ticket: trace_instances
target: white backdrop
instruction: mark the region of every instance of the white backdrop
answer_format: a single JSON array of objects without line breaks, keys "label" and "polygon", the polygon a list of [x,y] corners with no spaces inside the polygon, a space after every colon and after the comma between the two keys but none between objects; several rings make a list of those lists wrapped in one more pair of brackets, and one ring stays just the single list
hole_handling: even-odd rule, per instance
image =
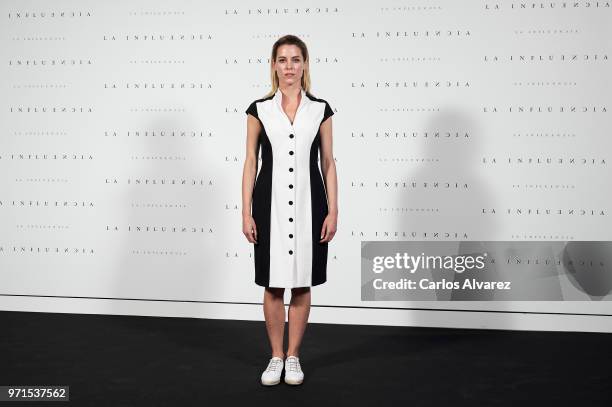
[{"label": "white backdrop", "polygon": [[145,1],[2,1],[1,35],[0,190],[0,309],[190,316],[217,318],[261,319],[262,288],[254,284],[252,248],[241,233],[241,181],[246,139],[246,106],[269,91],[269,59],[272,43],[288,32],[299,36],[309,45],[314,96],[326,99],[333,108],[334,148],[339,180],[339,230],[329,247],[328,282],[314,289],[312,322],[495,327],[530,329],[611,330],[612,303],[584,294],[584,301],[552,302],[438,302],[360,301],[360,241],[369,240],[610,240],[610,79],[611,11],[610,2],[413,1],[353,2],[241,1],[213,3]]}]

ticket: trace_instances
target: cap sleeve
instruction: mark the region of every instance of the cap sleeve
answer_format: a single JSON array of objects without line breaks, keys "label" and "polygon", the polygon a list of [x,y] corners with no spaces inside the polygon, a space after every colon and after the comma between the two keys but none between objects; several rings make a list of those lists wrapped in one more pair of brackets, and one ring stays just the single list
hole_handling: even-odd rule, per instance
[{"label": "cap sleeve", "polygon": [[328,118],[334,114],[334,112],[327,101],[325,101],[325,108],[323,118],[321,123],[323,123]]},{"label": "cap sleeve", "polygon": [[248,107],[246,111],[245,112],[247,115],[250,114],[256,118],[258,118],[257,108],[256,103],[254,100]]}]

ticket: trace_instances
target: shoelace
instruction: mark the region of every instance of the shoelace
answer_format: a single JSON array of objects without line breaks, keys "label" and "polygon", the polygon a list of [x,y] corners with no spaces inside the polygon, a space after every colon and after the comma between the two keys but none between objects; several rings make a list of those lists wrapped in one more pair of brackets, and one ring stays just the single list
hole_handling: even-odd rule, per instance
[{"label": "shoelace", "polygon": [[278,364],[283,362],[279,359],[271,359],[267,368],[266,367],[266,371],[276,371],[278,366],[280,365]]},{"label": "shoelace", "polygon": [[301,370],[300,364],[298,359],[294,357],[289,357],[288,359],[287,357],[288,365],[288,370],[291,371],[297,372]]}]

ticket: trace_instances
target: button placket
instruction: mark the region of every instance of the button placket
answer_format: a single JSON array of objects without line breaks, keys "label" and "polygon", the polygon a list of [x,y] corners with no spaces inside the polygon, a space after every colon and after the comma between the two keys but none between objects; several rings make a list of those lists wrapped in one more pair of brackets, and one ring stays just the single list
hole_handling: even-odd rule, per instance
[{"label": "button placket", "polygon": [[[290,174],[293,175],[288,186],[289,189],[294,189],[294,185],[296,181],[295,170],[296,157],[295,142],[294,125],[297,121],[300,112],[304,105],[308,103],[305,90],[301,89],[301,98],[292,123],[282,107],[283,95],[279,87],[276,93],[275,97],[277,108],[282,115],[292,132],[289,135],[290,143],[289,154],[293,159],[288,169]],[[296,191],[290,191],[294,193],[288,195],[288,204],[293,210],[290,214],[295,217],[296,205],[294,205],[296,195]],[[289,255],[292,255],[295,249],[295,245],[294,234],[296,228],[294,224],[292,231],[293,233],[289,233],[289,239],[292,239],[291,249],[289,251]],[[294,219],[290,217],[288,222],[293,223]]]},{"label": "button placket", "polygon": [[[289,172],[293,175],[292,180],[290,185],[289,183],[289,189],[294,189],[295,175],[294,171],[295,163],[295,144],[294,140],[295,136],[292,132],[289,136],[289,139],[291,139],[289,150],[289,155],[293,157],[292,163],[289,168]],[[295,196],[295,191],[289,195],[288,204],[293,211],[291,212],[294,217],[295,215],[295,206],[293,205]],[[293,235],[291,232],[289,235],[289,239],[291,239],[291,246],[290,244],[291,249],[288,251],[289,255],[293,255],[295,247],[295,244],[293,239]],[[289,218],[289,222],[293,222],[293,218]],[[295,231],[295,225],[292,230]]]}]

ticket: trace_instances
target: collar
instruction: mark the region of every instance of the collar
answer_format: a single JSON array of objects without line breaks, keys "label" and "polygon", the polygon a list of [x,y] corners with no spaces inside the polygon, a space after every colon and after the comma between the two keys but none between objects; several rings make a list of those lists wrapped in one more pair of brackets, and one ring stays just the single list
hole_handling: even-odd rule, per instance
[{"label": "collar", "polygon": [[[274,99],[281,110],[282,112],[282,102],[283,96],[282,92],[280,88],[279,87],[275,93],[274,98]],[[301,99],[297,109],[299,110],[303,105],[307,103],[307,99],[308,99],[303,88],[302,88],[300,94],[301,92]]]}]

